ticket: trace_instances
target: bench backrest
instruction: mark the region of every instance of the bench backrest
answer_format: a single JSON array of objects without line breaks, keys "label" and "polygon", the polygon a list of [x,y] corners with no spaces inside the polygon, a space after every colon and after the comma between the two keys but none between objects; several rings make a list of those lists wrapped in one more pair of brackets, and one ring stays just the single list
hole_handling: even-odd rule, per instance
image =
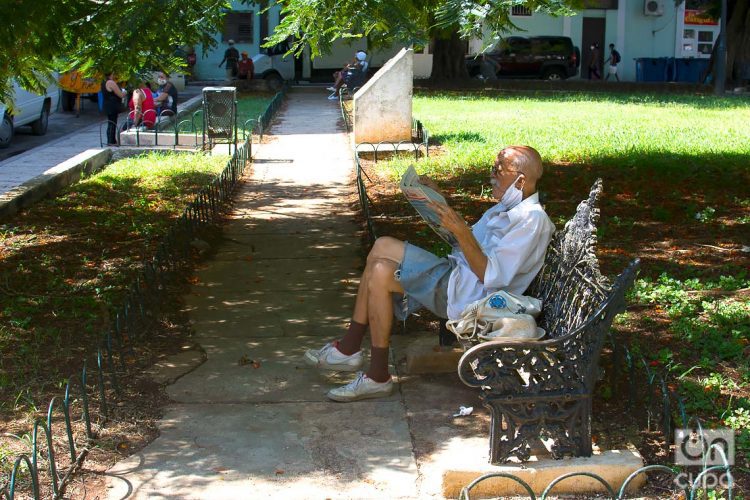
[{"label": "bench backrest", "polygon": [[598,179],[594,184],[587,199],[579,203],[575,216],[567,222],[563,229],[556,231],[546,253],[545,263],[526,294],[539,298],[543,303],[543,311],[537,323],[547,332],[547,338],[559,338],[573,331],[594,315],[606,298],[611,289],[609,281],[601,275],[595,251],[596,245],[596,226],[599,216],[598,203],[602,190],[602,180]]}]

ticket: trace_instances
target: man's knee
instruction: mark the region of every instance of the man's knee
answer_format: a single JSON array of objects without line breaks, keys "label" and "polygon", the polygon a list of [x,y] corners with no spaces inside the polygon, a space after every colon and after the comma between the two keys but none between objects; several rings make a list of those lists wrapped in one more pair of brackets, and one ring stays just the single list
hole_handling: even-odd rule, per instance
[{"label": "man's knee", "polygon": [[394,274],[398,266],[392,261],[385,259],[374,259],[369,261],[366,267],[368,288],[380,290],[384,288],[388,289],[393,288],[388,285],[395,281]]},{"label": "man's knee", "polygon": [[375,259],[386,259],[398,263],[400,263],[403,259],[405,244],[404,242],[395,238],[387,236],[384,236],[377,239],[374,244],[368,255],[368,261]]}]

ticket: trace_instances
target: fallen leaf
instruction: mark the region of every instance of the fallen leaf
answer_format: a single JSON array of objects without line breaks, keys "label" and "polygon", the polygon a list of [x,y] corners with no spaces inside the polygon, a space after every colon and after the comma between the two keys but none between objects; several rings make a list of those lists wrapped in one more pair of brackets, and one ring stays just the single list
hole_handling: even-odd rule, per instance
[{"label": "fallen leaf", "polygon": [[239,360],[238,362],[239,366],[244,366],[252,362],[253,361],[249,359],[247,355],[243,355]]},{"label": "fallen leaf", "polygon": [[245,260],[249,262],[252,262],[253,258],[253,256],[252,255],[248,255],[244,257],[244,261]]},{"label": "fallen leaf", "polygon": [[128,443],[126,442],[119,442],[116,446],[117,450],[123,452],[124,452],[128,451],[130,447]]},{"label": "fallen leaf", "polygon": [[213,467],[215,468],[211,468],[211,470],[217,473],[221,473],[226,472],[230,469],[223,467]]},{"label": "fallen leaf", "polygon": [[256,369],[260,368],[260,362],[256,361],[253,360],[251,363],[253,368]]},{"label": "fallen leaf", "polygon": [[276,469],[275,474],[278,475],[282,475],[286,472],[282,469]]}]

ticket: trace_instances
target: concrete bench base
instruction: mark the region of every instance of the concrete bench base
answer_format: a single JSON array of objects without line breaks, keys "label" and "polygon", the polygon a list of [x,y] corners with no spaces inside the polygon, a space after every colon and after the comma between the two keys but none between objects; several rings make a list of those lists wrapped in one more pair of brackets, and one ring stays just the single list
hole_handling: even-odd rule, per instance
[{"label": "concrete bench base", "polygon": [[[447,498],[458,498],[462,489],[474,480],[485,474],[502,472],[514,475],[527,483],[538,497],[551,482],[562,475],[574,472],[586,472],[596,474],[606,481],[617,493],[628,476],[643,466],[643,460],[636,451],[622,450],[614,450],[604,451],[587,458],[568,458],[560,460],[549,458],[533,459],[522,466],[511,464],[500,466],[494,466],[487,463],[476,463],[478,457],[486,457],[486,442],[478,441],[476,450],[467,449],[467,442],[459,442],[460,449],[451,449],[451,444],[436,457],[437,462],[443,460],[447,463],[440,465],[444,471],[442,477],[442,493]],[[471,498],[491,498],[521,495],[525,497],[527,493],[519,483],[511,479],[503,477],[492,477],[477,484],[470,492]],[[563,480],[557,484],[550,493],[554,496],[565,494],[586,495],[606,492],[604,486],[595,479],[584,476],[577,476]],[[640,474],[629,483],[628,492],[633,493],[646,482],[646,474]]]},{"label": "concrete bench base", "polygon": [[410,374],[417,374],[456,373],[459,360],[464,351],[460,348],[446,347],[439,345],[437,336],[433,333],[425,332],[426,335],[413,341],[406,350],[406,371]]},{"label": "concrete bench base", "polygon": [[134,129],[126,132],[122,132],[120,136],[120,144],[123,146],[138,146],[142,147],[161,146],[166,146],[197,147],[203,145],[203,135],[198,133],[197,137],[194,133],[179,133],[176,137],[173,131],[166,131],[157,133],[148,130],[136,132]]}]

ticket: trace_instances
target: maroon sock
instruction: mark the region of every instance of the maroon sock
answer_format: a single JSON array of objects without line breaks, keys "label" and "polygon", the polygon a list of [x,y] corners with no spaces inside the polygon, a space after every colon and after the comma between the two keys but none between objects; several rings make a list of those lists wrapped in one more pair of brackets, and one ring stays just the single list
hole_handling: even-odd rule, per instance
[{"label": "maroon sock", "polygon": [[368,325],[361,324],[353,320],[352,319],[347,332],[342,339],[338,341],[337,348],[342,354],[351,355],[359,351]]},{"label": "maroon sock", "polygon": [[376,382],[380,382],[381,383],[386,382],[391,379],[389,372],[388,365],[389,347],[380,348],[382,347],[371,347],[371,355],[370,366],[366,374],[369,378]]}]

